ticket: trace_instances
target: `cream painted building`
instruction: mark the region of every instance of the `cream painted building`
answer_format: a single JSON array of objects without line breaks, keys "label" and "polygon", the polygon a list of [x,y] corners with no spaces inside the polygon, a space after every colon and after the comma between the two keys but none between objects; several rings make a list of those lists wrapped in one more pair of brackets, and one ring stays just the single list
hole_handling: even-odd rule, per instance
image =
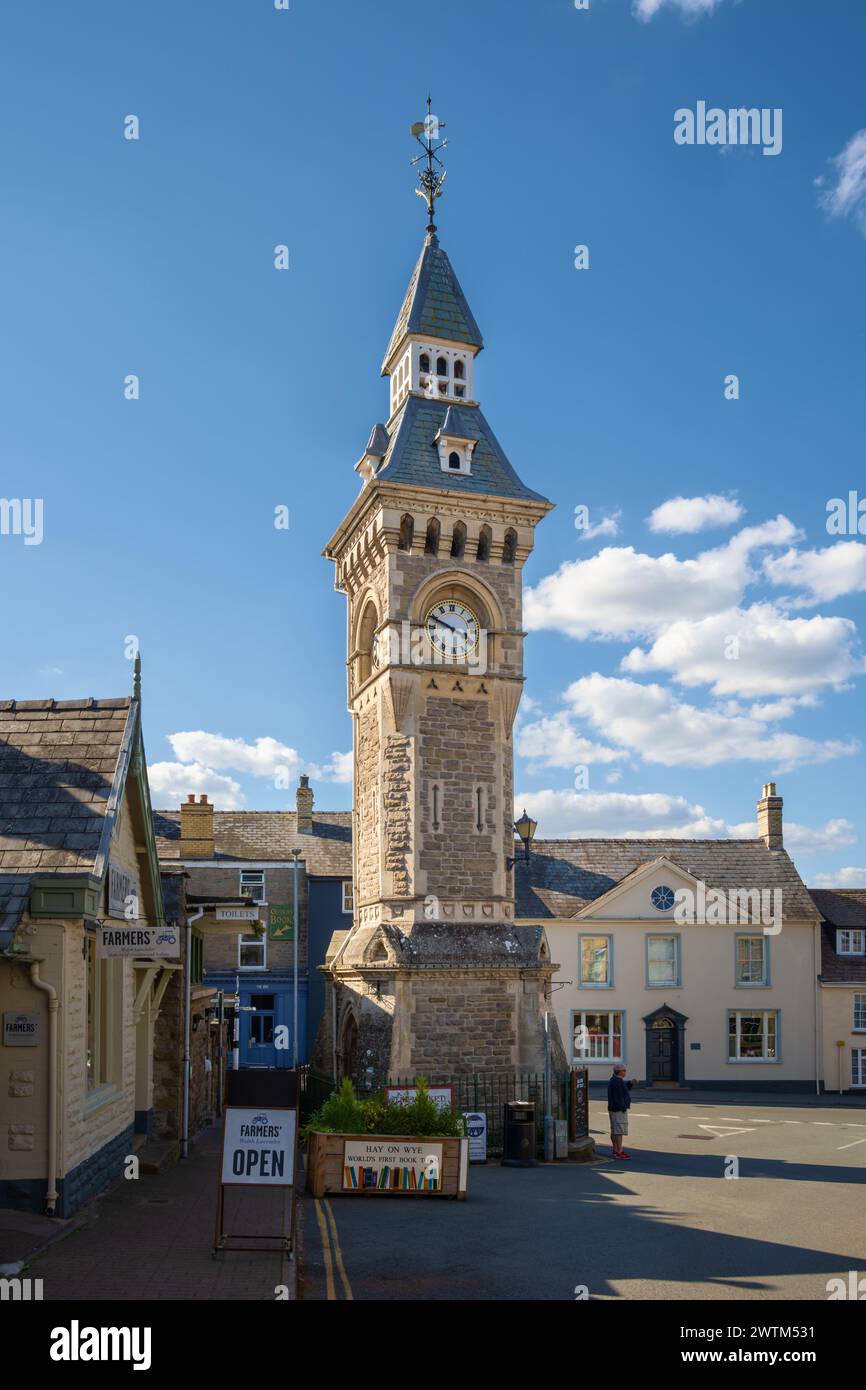
[{"label": "cream painted building", "polygon": [[607,1081],[615,1061],[624,1061],[629,1075],[654,1085],[813,1092],[822,1067],[819,1045],[819,915],[783,845],[781,800],[770,783],[758,804],[758,837],[747,840],[596,840],[536,841],[528,859],[517,864],[518,920],[543,924],[551,961],[556,965],[552,1004],[570,1063],[588,1065],[591,1081]]},{"label": "cream painted building", "polygon": [[[137,681],[133,699],[0,702],[0,1040],[0,1204],[65,1215],[119,1174],[139,1132],[146,1132],[153,1103],[153,1039],[163,994],[180,961],[150,954],[144,943],[161,952],[169,950],[151,817]],[[106,954],[138,944],[132,955]]]},{"label": "cream painted building", "polygon": [[866,888],[853,889],[812,890],[811,895],[822,918],[820,994],[824,1090],[866,1095]]}]

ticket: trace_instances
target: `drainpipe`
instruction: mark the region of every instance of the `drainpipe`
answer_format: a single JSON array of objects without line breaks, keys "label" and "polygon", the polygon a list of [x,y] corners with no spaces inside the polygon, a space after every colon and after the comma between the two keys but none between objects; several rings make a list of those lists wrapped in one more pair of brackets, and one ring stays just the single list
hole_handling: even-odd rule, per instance
[{"label": "drainpipe", "polygon": [[299,1017],[298,1000],[299,936],[300,932],[299,909],[299,886],[298,879],[300,850],[293,849],[293,947],[293,1067],[296,1074],[298,1069],[299,1063],[298,1021]]},{"label": "drainpipe", "polygon": [[183,1077],[181,1158],[186,1159],[189,1155],[189,1115],[191,1064],[191,954],[192,924],[203,916],[205,910],[202,906],[186,918],[184,974],[184,1023],[183,1046]]},{"label": "drainpipe", "polygon": [[820,1060],[823,1040],[821,1034],[823,1023],[823,1013],[819,979],[821,971],[821,944],[820,935],[822,928],[820,922],[815,925],[813,940],[813,963],[815,974],[814,987],[815,991],[814,1002],[815,1071],[816,1095],[820,1095],[821,1091],[820,1082]]},{"label": "drainpipe", "polygon": [[33,961],[30,965],[30,979],[33,986],[47,995],[48,1026],[47,1113],[47,1185],[45,1201],[45,1214],[53,1217],[58,1197],[56,1182],[57,1147],[57,1025],[59,1002],[55,987],[39,978],[39,962]]}]

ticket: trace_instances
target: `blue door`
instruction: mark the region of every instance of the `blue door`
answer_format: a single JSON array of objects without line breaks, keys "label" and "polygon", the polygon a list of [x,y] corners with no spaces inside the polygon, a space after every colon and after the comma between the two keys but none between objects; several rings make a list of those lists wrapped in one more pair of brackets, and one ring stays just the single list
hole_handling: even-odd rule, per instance
[{"label": "blue door", "polygon": [[253,1067],[273,1067],[277,1065],[277,1057],[275,1043],[275,994],[250,994],[248,1001],[253,1008],[254,1012],[242,1012],[241,1017],[245,1022],[243,1030],[247,1038],[241,1038],[241,1065]]}]

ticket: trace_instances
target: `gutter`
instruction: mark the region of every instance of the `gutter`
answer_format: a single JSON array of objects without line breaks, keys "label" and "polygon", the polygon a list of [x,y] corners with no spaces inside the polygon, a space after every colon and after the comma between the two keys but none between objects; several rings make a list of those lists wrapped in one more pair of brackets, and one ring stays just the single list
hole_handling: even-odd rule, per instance
[{"label": "gutter", "polygon": [[45,1201],[45,1215],[54,1217],[58,1194],[56,1186],[57,1148],[57,1028],[59,1004],[56,988],[39,977],[39,961],[30,961],[30,978],[32,986],[47,995],[48,1028],[47,1051],[48,1056],[47,1077],[47,1183]]},{"label": "gutter", "polygon": [[182,1111],[181,1158],[186,1160],[189,1155],[189,1124],[191,1061],[190,1041],[191,1031],[191,955],[192,925],[204,915],[205,907],[199,907],[194,913],[186,915],[184,982],[183,1082]]}]

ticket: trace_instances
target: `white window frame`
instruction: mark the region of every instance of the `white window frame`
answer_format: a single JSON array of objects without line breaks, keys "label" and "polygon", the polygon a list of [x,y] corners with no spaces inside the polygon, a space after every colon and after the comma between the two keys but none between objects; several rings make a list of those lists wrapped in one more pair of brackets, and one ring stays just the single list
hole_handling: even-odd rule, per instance
[{"label": "white window frame", "polygon": [[[761,933],[741,932],[735,934],[734,950],[735,956],[735,974],[734,983],[736,988],[765,988],[769,986],[770,982],[769,949],[769,938]],[[760,941],[762,949],[762,961],[763,965],[762,976],[760,980],[751,980],[740,978],[740,962],[739,945],[740,941]]]},{"label": "white window frame", "polygon": [[866,1032],[866,992],[855,992],[853,1000],[853,1032]]},{"label": "white window frame", "polygon": [[[645,984],[648,989],[668,989],[681,987],[681,937],[679,933],[673,932],[648,932],[645,937]],[[674,940],[674,979],[665,981],[651,981],[650,976],[650,944],[651,940]]]},{"label": "white window frame", "polygon": [[352,914],[354,910],[353,885],[353,880],[343,880],[341,885],[342,897],[342,912],[346,914]]},{"label": "white window frame", "polygon": [[[267,971],[267,933],[263,932],[261,936],[250,933],[238,933],[238,970],[246,972]],[[242,946],[260,945],[262,949],[262,962],[258,965],[251,965],[243,964],[241,960]]]},{"label": "white window frame", "polygon": [[866,1089],[866,1048],[851,1048],[851,1089]]},{"label": "white window frame", "polygon": [[[726,1052],[728,1064],[737,1065],[763,1064],[770,1065],[781,1063],[781,1011],[777,1009],[756,1009],[744,1008],[728,1010],[726,1021]],[[738,1055],[731,1055],[730,1045],[731,1037],[731,1020],[736,1019],[735,1037],[736,1041],[736,1053],[739,1054],[742,1036],[740,1026],[740,1019],[761,1016],[764,1021],[762,1035],[762,1055],[755,1057],[746,1057]],[[775,1021],[773,1036],[775,1055],[769,1055],[767,1050],[769,1034],[767,1020],[772,1016]]]},{"label": "white window frame", "polygon": [[[254,903],[266,903],[266,873],[262,870],[249,870],[241,869],[239,876],[239,897],[245,897],[245,888],[260,888],[260,896],[251,898]],[[245,882],[245,880],[252,880],[252,882]]]},{"label": "white window frame", "polygon": [[[608,990],[613,988],[613,936],[606,933],[591,932],[578,934],[578,989]],[[606,980],[602,982],[585,980],[583,976],[583,945],[584,941],[604,941],[606,945]]]},{"label": "white window frame", "polygon": [[[866,933],[863,929],[837,929],[836,936],[836,950],[838,956],[859,956],[864,954],[864,940]],[[846,938],[848,945],[845,944]],[[855,941],[859,943],[855,945]]]},{"label": "white window frame", "polygon": [[[623,1060],[625,1053],[625,1038],[626,1016],[625,1011],[618,1009],[581,1009],[571,1011],[571,1040],[572,1060],[576,1064],[611,1063]],[[589,1016],[607,1018],[607,1044],[605,1054],[593,1056],[588,1050],[584,1051],[576,1047],[574,1040],[577,1027],[587,1025],[586,1021]],[[618,1036],[619,1040],[619,1054],[612,1050],[613,1041]],[[619,1017],[619,1031],[617,1035],[613,1020]]]}]

